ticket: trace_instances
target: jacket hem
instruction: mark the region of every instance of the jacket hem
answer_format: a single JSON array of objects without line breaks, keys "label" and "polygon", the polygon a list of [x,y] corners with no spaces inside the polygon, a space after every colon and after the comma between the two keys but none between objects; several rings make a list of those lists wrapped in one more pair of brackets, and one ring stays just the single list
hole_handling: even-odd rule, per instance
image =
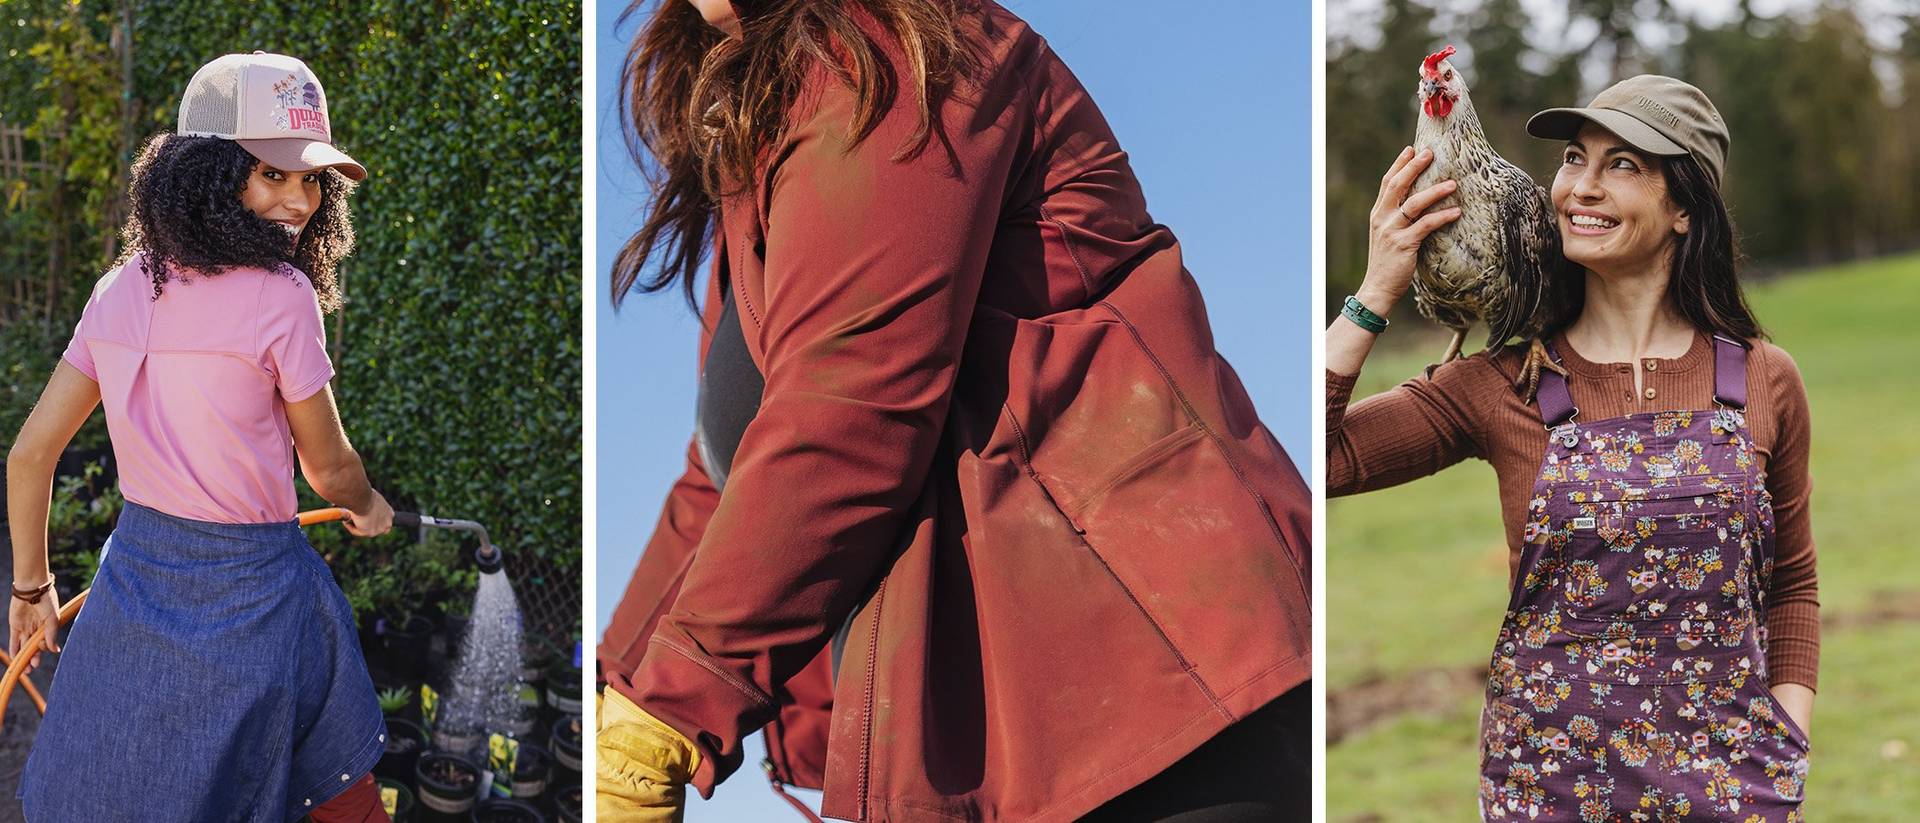
[{"label": "jacket hem", "polygon": [[[1020,819],[1034,823],[1071,823],[1123,793],[1153,778],[1231,725],[1311,678],[1311,655],[1288,658],[1240,686],[1218,696],[1218,704],[1209,702],[1175,727],[1175,731],[1096,780],[1072,790],[1035,814]],[[922,806],[914,802],[869,796],[863,804],[851,796],[841,796],[829,785],[822,801],[822,815],[864,823],[929,820],[984,821],[1000,819],[995,814],[963,815]]]}]

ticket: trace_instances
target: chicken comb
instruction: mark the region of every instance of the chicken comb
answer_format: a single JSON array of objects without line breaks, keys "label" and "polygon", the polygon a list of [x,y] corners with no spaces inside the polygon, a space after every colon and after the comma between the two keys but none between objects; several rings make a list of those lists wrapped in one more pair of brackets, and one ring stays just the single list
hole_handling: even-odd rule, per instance
[{"label": "chicken comb", "polygon": [[1447,45],[1441,50],[1426,57],[1423,62],[1423,72],[1429,75],[1436,74],[1440,63],[1456,53],[1456,49],[1451,45]]}]

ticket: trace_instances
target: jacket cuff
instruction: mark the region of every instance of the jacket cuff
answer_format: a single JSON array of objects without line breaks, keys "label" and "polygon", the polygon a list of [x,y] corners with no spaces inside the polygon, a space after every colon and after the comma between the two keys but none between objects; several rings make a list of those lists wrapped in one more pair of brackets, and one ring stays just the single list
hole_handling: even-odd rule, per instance
[{"label": "jacket cuff", "polygon": [[655,635],[639,667],[630,677],[617,671],[607,673],[607,685],[692,742],[700,756],[690,784],[709,799],[715,787],[738,769],[743,761],[742,738],[770,722],[778,710],[774,699],[720,671],[715,664]]}]

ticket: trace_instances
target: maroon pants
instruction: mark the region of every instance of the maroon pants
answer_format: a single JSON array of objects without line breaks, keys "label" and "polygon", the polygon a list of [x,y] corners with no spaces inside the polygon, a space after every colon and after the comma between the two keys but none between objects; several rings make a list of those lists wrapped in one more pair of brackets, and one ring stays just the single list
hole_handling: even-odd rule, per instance
[{"label": "maroon pants", "polygon": [[381,803],[379,793],[373,776],[369,772],[344,792],[315,808],[309,816],[313,823],[390,823],[390,818]]}]

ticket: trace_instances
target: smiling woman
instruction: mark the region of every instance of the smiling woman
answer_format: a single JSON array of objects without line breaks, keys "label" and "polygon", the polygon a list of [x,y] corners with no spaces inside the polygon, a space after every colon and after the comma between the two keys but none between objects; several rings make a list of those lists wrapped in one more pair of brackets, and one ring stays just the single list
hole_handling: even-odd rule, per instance
[{"label": "smiling woman", "polygon": [[[1412,481],[1470,457],[1486,459],[1498,474],[1511,592],[1493,653],[1480,729],[1479,803],[1483,819],[1585,820],[1628,816],[1800,822],[1820,631],[1808,500],[1810,427],[1805,391],[1792,358],[1765,339],[1741,292],[1733,227],[1719,188],[1730,135],[1706,95],[1678,79],[1645,75],[1617,83],[1584,108],[1547,109],[1528,122],[1532,136],[1565,142],[1550,198],[1564,260],[1553,260],[1537,313],[1521,327],[1542,330],[1538,340],[1494,346],[1347,407],[1358,373],[1384,324],[1335,319],[1326,332],[1327,494],[1350,495]],[[1376,222],[1365,285],[1371,306],[1387,312],[1413,279],[1415,248],[1459,213],[1440,204],[1452,181],[1416,184],[1433,155],[1407,149],[1382,178],[1375,212],[1406,218]],[[1536,350],[1549,360],[1535,381],[1523,368]]]},{"label": "smiling woman", "polygon": [[[335,265],[354,245],[346,198],[365,171],[331,144],[319,82],[299,59],[256,52],[219,58],[197,72],[183,97],[179,131],[149,138],[131,169],[125,254],[96,284],[61,361],[9,453],[7,486],[15,581],[9,616],[10,651],[17,656],[42,631],[44,650],[63,652],[49,703],[18,790],[30,820],[153,819],[160,820],[385,820],[369,771],[384,749],[384,728],[346,599],[295,523],[294,459],[315,492],[348,511],[347,529],[365,537],[387,532],[394,515],[348,442],[329,385],[334,374],[321,317],[341,304]],[[86,601],[63,647],[52,642],[60,599],[48,570],[49,491],[60,454],[95,407],[103,405],[125,502]],[[166,764],[125,769],[129,753],[164,753]],[[276,650],[272,665],[263,665],[262,647]]]},{"label": "smiling woman", "polygon": [[353,250],[354,236],[347,199],[357,185],[342,171],[323,167],[290,172],[267,165],[234,140],[166,133],[149,138],[131,169],[130,218],[123,232],[128,248],[146,251],[139,261],[157,296],[176,272],[250,268],[272,269],[286,263],[306,274],[323,309],[330,311],[341,305],[336,265]]}]

